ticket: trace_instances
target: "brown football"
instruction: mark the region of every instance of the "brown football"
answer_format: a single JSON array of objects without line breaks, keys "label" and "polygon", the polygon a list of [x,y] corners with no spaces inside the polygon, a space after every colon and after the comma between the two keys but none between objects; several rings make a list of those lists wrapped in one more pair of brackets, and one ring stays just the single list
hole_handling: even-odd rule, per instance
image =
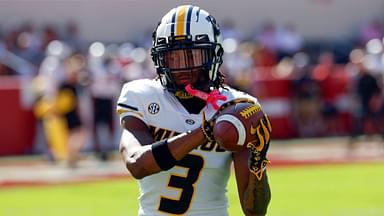
[{"label": "brown football", "polygon": [[225,149],[229,151],[235,152],[245,150],[247,143],[253,141],[257,137],[256,133],[256,129],[259,123],[259,121],[264,115],[259,104],[245,103],[237,103],[226,108],[219,114],[215,122],[213,132],[216,142],[220,145]]}]

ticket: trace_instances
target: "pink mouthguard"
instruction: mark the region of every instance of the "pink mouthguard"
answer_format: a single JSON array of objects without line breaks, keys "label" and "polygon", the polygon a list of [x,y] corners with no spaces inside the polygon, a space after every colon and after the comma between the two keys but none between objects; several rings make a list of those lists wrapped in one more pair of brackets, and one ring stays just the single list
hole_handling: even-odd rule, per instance
[{"label": "pink mouthguard", "polygon": [[225,96],[220,94],[220,92],[216,89],[212,90],[209,94],[202,91],[196,89],[192,89],[191,85],[189,83],[185,88],[186,91],[193,96],[195,96],[206,101],[207,105],[210,104],[211,104],[214,109],[217,110],[219,109],[217,102],[219,100],[225,101],[228,98]]}]

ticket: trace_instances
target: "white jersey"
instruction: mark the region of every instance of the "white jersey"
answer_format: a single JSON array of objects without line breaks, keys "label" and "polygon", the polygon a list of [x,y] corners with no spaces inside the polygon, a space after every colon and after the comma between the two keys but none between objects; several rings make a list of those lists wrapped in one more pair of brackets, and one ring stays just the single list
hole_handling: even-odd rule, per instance
[{"label": "white jersey", "polygon": [[[174,167],[168,171],[164,171],[151,175],[139,180],[140,188],[140,201],[139,216],[146,216],[169,215],[213,216],[223,216],[228,215],[227,210],[227,199],[225,194],[230,171],[230,167],[232,159],[231,153],[222,149],[215,143],[208,142],[202,145],[192,151]],[[201,125],[202,114],[190,114],[177,99],[174,95],[165,90],[158,80],[153,80],[143,79],[126,83],[123,87],[118,103],[117,110],[120,115],[120,120],[127,116],[134,116],[140,119],[148,125],[155,141],[161,140],[197,128]],[[229,87],[228,90],[220,89],[221,93],[227,97],[227,101],[221,101],[219,104],[239,98],[246,98],[258,102],[255,98],[242,92],[237,91]],[[212,117],[216,111],[209,105],[202,109],[208,119]]]}]

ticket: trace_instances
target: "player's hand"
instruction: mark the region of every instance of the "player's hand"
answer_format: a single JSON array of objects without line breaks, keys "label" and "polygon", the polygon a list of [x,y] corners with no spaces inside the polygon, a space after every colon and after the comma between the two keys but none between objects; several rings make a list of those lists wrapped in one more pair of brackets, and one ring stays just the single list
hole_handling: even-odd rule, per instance
[{"label": "player's hand", "polygon": [[213,142],[215,139],[213,134],[213,130],[215,123],[216,120],[220,113],[226,108],[237,103],[247,102],[251,102],[247,99],[246,99],[240,98],[242,99],[234,100],[230,101],[225,103],[221,105],[211,119],[207,120],[203,111],[202,118],[202,122],[201,129],[204,134],[206,138],[209,142]]},{"label": "player's hand", "polygon": [[249,167],[250,171],[256,176],[258,180],[261,180],[262,176],[267,164],[269,164],[269,161],[266,156],[269,148],[272,129],[270,121],[267,115],[264,115],[260,120],[256,127],[255,134],[255,140],[247,144],[247,148],[248,148],[250,152],[249,161]]}]

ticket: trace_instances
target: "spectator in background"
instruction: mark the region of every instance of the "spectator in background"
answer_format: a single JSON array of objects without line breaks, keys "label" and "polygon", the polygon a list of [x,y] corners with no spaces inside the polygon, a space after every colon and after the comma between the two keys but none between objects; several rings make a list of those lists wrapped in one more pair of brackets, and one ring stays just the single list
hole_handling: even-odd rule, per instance
[{"label": "spectator in background", "polygon": [[338,105],[337,105],[340,93],[339,89],[342,85],[338,82],[336,74],[339,72],[336,64],[335,63],[334,53],[329,51],[325,51],[319,54],[318,63],[314,66],[313,71],[313,75],[319,84],[321,90],[320,92],[322,100],[321,108],[324,121],[324,134],[332,136],[341,134],[341,122],[340,122]]},{"label": "spectator in background", "polygon": [[44,152],[45,152],[50,160],[55,162],[68,161],[68,156],[67,142],[68,138],[68,131],[65,120],[60,110],[62,110],[60,101],[57,98],[59,85],[65,80],[65,75],[63,63],[65,59],[69,57],[72,53],[72,51],[63,41],[51,41],[45,51],[46,56],[40,65],[37,76],[32,81],[32,92],[35,99],[34,104],[34,113],[38,121],[40,127],[47,146]]},{"label": "spectator in background", "polygon": [[82,88],[80,84],[85,65],[85,61],[83,56],[78,54],[74,54],[71,48],[64,42],[55,40],[50,42],[46,50],[47,55],[40,67],[38,76],[35,77],[32,82],[35,99],[34,112],[36,116],[40,121],[45,139],[48,146],[47,152],[49,159],[55,162],[66,162],[69,167],[76,167],[79,156],[79,152],[85,142],[86,135],[84,127],[83,118],[80,112],[80,89]]},{"label": "spectator in background", "polygon": [[115,100],[119,94],[121,69],[113,58],[104,56],[99,58],[93,57],[89,57],[89,69],[92,75],[92,80],[90,88],[93,107],[93,126],[94,150],[97,154],[98,158],[103,161],[107,160],[109,157],[108,152],[113,150],[115,128],[114,126]]},{"label": "spectator in background", "polygon": [[68,167],[75,168],[80,157],[80,152],[82,148],[85,144],[87,136],[87,132],[80,111],[80,87],[81,89],[80,83],[81,73],[84,73],[85,68],[86,64],[84,56],[78,54],[74,54],[67,58],[64,62],[64,67],[66,78],[59,86],[57,97],[57,99],[60,104],[60,113],[64,116],[68,130],[68,141],[67,145],[68,149]]},{"label": "spectator in background", "polygon": [[50,86],[47,84],[51,82],[46,75],[40,74],[32,80],[32,93],[34,98],[33,111],[35,116],[38,121],[38,132],[42,131],[41,132],[44,138],[43,139],[46,144],[46,148],[42,149],[47,158],[51,162],[59,162],[66,161],[68,157],[67,145],[68,133],[65,120],[60,113],[60,104],[56,97],[56,95],[48,94]]},{"label": "spectator in background", "polygon": [[309,56],[305,53],[300,53],[295,55],[293,59],[294,64],[293,77],[294,75],[293,83],[294,97],[293,101],[294,113],[298,131],[298,135],[301,137],[311,137],[318,136],[322,135],[323,127],[323,120],[321,116],[321,95],[319,83],[314,78],[312,72],[312,68],[308,66],[309,60]]},{"label": "spectator in background", "polygon": [[357,136],[362,134],[371,135],[374,133],[378,133],[384,136],[384,113],[382,85],[378,82],[378,78],[373,75],[371,71],[368,70],[363,61],[355,63],[357,67],[358,73],[355,80],[354,85],[353,91],[357,101],[357,105],[355,112],[352,135],[351,140],[351,144],[355,140]]}]

